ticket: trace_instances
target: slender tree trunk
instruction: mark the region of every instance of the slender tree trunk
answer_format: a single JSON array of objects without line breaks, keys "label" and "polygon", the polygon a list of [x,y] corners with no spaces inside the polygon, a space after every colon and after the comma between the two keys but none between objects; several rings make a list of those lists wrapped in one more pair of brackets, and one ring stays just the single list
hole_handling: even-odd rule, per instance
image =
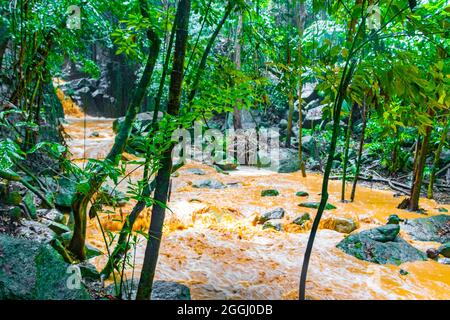
[{"label": "slender tree trunk", "polygon": [[[148,87],[150,83],[159,52],[161,42],[156,33],[151,29],[147,31],[147,36],[151,44],[149,55],[144,71],[127,111],[124,122],[120,127],[113,146],[110,151],[105,160],[116,166],[118,164],[120,156],[123,152],[131,132],[132,126],[137,114],[140,110],[142,104]],[[74,231],[73,236],[69,245],[69,249],[79,260],[85,260],[85,245],[86,231],[87,207],[91,199],[101,186],[106,178],[106,174],[99,169],[97,171],[92,173],[89,183],[89,190],[85,193],[77,193],[73,204],[74,224]],[[141,10],[143,17],[149,17],[146,0],[140,0]]]},{"label": "slender tree trunk", "polygon": [[343,166],[343,176],[342,180],[341,197],[341,202],[345,202],[346,181],[347,173],[348,162],[350,145],[350,140],[352,131],[353,121],[353,111],[356,105],[352,105],[349,116],[348,124],[345,143],[344,151]]},{"label": "slender tree trunk", "polygon": [[[175,37],[176,25],[174,24],[171,31],[170,37],[164,64],[162,73],[158,90],[155,100],[155,105],[153,119],[153,125],[154,127],[158,119],[158,114],[160,109],[160,105],[164,88],[166,78],[169,67],[170,59],[172,51],[174,38]],[[176,21],[173,22],[176,23]]]},{"label": "slender tree trunk", "polygon": [[344,69],[339,88],[334,105],[333,120],[333,130],[330,144],[329,153],[324,174],[320,204],[311,229],[304,257],[303,262],[300,280],[299,291],[299,300],[305,300],[307,274],[312,250],[316,234],[319,227],[320,221],[329,197],[328,190],[328,185],[336,149],[337,141],[339,135],[340,117],[343,102],[345,98],[345,94],[353,74],[354,69],[356,65],[355,61],[348,61]]},{"label": "slender tree trunk", "polygon": [[227,20],[233,9],[236,5],[236,1],[230,1],[227,5],[225,10],[224,15],[218,24],[215,30],[211,36],[206,47],[201,59],[200,63],[195,74],[194,79],[191,86],[191,90],[188,97],[188,105],[191,104],[194,99],[197,92],[199,86],[200,80],[206,67],[207,59],[214,44],[216,39],[222,28],[224,24]]},{"label": "slender tree trunk", "polygon": [[[241,69],[241,37],[243,25],[243,12],[240,12],[237,25],[235,42],[234,49],[234,61],[236,69],[239,70]],[[241,111],[238,106],[239,102],[238,100],[234,106],[234,113],[233,118],[234,128],[235,130],[242,129],[242,115]]]},{"label": "slender tree trunk", "polygon": [[350,200],[352,202],[354,202],[356,191],[357,184],[360,172],[361,162],[363,150],[364,148],[365,134],[367,123],[367,119],[368,117],[367,112],[367,108],[366,103],[364,98],[363,106],[362,125],[362,129],[359,147],[356,166],[356,170],[352,188]]},{"label": "slender tree trunk", "polygon": [[[153,281],[155,273],[159,252],[165,215],[165,206],[167,202],[172,166],[172,160],[171,158],[172,148],[168,148],[164,153],[160,169],[156,175],[155,203],[152,209],[152,213],[146,250],[136,298],[138,300],[145,300],[150,299],[152,290]],[[168,110],[168,114],[175,116],[179,115],[186,50],[188,38],[188,33],[191,4],[190,0],[180,0],[178,5],[176,17],[177,23],[176,39],[173,65],[170,84]]]},{"label": "slender tree trunk", "polygon": [[[409,209],[411,211],[419,211],[419,202],[424,170],[428,151],[428,146],[432,131],[432,126],[428,126],[426,129],[425,135],[418,154],[417,160],[417,164],[414,176],[413,184],[412,185],[410,198]],[[432,117],[434,114],[434,112],[430,107],[428,113]]]},{"label": "slender tree trunk", "polygon": [[440,139],[438,147],[436,151],[432,169],[431,171],[430,180],[428,187],[427,196],[429,199],[433,199],[433,191],[436,174],[436,173],[439,168],[440,163],[440,159],[443,147],[446,141],[447,136],[449,128],[449,124],[445,121],[443,130]]},{"label": "slender tree trunk", "polygon": [[302,95],[303,83],[302,77],[303,75],[302,42],[304,30],[304,25],[306,12],[305,1],[303,0],[297,0],[297,12],[296,16],[298,33],[299,37],[298,50],[297,54],[298,56],[298,100],[299,122],[299,127],[298,140],[299,144],[298,151],[300,167],[303,177],[306,177],[306,172],[303,157],[302,139],[303,135],[303,113],[302,109],[303,103]]}]

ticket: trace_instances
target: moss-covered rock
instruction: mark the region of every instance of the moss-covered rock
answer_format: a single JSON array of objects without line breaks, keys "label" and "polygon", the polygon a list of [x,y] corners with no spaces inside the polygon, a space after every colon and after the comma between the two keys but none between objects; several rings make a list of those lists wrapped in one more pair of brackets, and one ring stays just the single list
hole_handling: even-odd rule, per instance
[{"label": "moss-covered rock", "polygon": [[443,215],[445,214],[431,217],[414,219],[410,219],[406,221],[402,225],[402,229],[408,233],[414,240],[424,241],[445,243],[450,242],[450,215]]},{"label": "moss-covered rock", "polygon": [[311,218],[309,213],[306,213],[296,218],[292,223],[295,224],[300,225],[298,226],[303,226],[305,222],[310,221],[311,221]]},{"label": "moss-covered rock", "polygon": [[281,221],[277,220],[272,220],[265,222],[263,226],[263,229],[272,229],[278,231],[283,231],[283,225]]},{"label": "moss-covered rock", "polygon": [[267,189],[269,190],[264,190],[261,192],[261,196],[264,197],[271,197],[278,196],[279,194],[279,192],[277,190],[273,189]]},{"label": "moss-covered rock", "polygon": [[63,258],[50,246],[38,242],[14,238],[6,235],[0,235],[0,251],[1,255],[0,264],[0,300],[11,299],[40,300],[85,300],[91,298],[81,282],[79,287],[70,289],[68,283],[72,280],[68,278],[74,275],[68,272],[70,265],[64,262]]},{"label": "moss-covered rock", "polygon": [[[303,202],[305,203],[300,203],[299,206],[302,207],[314,209],[318,209],[320,205],[320,203],[318,202]],[[337,208],[334,205],[327,203],[325,207],[325,210],[333,210]]]},{"label": "moss-covered rock", "polygon": [[359,259],[379,264],[390,264],[399,265],[406,262],[419,261],[425,261],[427,258],[426,254],[420,251],[398,236],[400,229],[399,225],[388,225],[377,228],[363,231],[359,233],[350,235],[340,242],[336,247]]},{"label": "moss-covered rock", "polygon": [[63,234],[71,231],[69,227],[65,225],[54,221],[48,220],[46,221],[44,221],[44,223],[47,227],[58,235],[62,235]]}]

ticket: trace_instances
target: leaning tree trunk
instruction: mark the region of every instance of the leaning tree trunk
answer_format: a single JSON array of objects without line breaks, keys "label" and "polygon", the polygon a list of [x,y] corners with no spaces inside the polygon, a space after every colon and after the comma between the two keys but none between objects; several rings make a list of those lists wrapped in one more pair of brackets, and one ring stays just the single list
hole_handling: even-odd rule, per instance
[{"label": "leaning tree trunk", "polygon": [[[161,167],[156,176],[156,187],[154,196],[155,202],[152,211],[149,233],[141,275],[136,298],[138,300],[145,300],[150,299],[159,252],[165,215],[165,207],[167,202],[172,166],[172,146],[164,152],[161,162]],[[168,114],[176,117],[179,113],[182,90],[184,67],[188,37],[188,32],[191,4],[190,0],[180,0],[178,5],[176,17],[177,25],[174,59],[170,82],[170,86],[168,108]]]},{"label": "leaning tree trunk", "polygon": [[[148,59],[141,78],[128,109],[124,120],[115,139],[114,144],[105,160],[115,166],[117,166],[120,156],[124,150],[132,129],[132,125],[140,109],[150,83],[159,52],[161,42],[157,35],[152,29],[147,30],[147,36],[151,44]],[[91,176],[88,183],[90,189],[85,193],[78,192],[75,196],[75,200],[72,206],[74,217],[74,233],[69,245],[69,249],[79,260],[85,260],[85,246],[86,230],[87,208],[89,203],[94,195],[102,185],[107,175],[98,168]],[[140,1],[142,16],[149,17],[147,5],[145,0]]]},{"label": "leaning tree trunk", "polygon": [[[425,133],[417,159],[417,163],[412,186],[409,204],[409,211],[419,211],[419,202],[424,170],[428,151],[428,146],[432,131],[432,125],[426,127]],[[430,107],[428,113],[432,117],[434,114],[434,112]]]},{"label": "leaning tree trunk", "polygon": [[431,172],[430,179],[428,187],[427,196],[430,199],[434,198],[433,197],[433,191],[436,174],[440,164],[440,159],[443,147],[446,141],[447,136],[449,128],[449,124],[445,121],[443,130],[440,139],[438,147],[436,151],[432,169]]},{"label": "leaning tree trunk", "polygon": [[300,280],[299,291],[299,300],[305,300],[307,272],[316,234],[319,227],[320,221],[329,197],[328,190],[328,185],[333,163],[339,134],[340,120],[340,114],[342,109],[342,105],[345,98],[346,91],[351,80],[356,63],[355,61],[347,61],[347,62],[342,75],[338,93],[335,99],[333,117],[333,129],[327,162],[325,169],[323,180],[321,198],[320,204],[311,229],[304,257]]}]

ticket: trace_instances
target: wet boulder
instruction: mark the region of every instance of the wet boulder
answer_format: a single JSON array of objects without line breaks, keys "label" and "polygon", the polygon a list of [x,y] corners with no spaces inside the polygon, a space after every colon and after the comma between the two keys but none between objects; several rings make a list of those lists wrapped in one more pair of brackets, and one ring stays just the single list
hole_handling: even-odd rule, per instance
[{"label": "wet boulder", "polygon": [[408,233],[414,240],[445,243],[450,242],[450,215],[443,214],[431,217],[424,218],[410,219],[406,221],[402,224],[402,229]]},{"label": "wet boulder", "polygon": [[363,231],[359,233],[349,235],[336,246],[346,253],[359,259],[379,264],[390,264],[399,265],[406,262],[419,261],[425,261],[427,258],[426,254],[420,251],[398,236],[400,229],[400,225],[387,225],[377,228]]},{"label": "wet boulder", "polygon": [[263,190],[261,193],[261,197],[271,197],[278,196],[279,194],[279,192],[277,190],[273,189],[269,189],[267,190]]},{"label": "wet boulder", "polygon": [[270,220],[277,219],[281,219],[283,218],[285,214],[285,210],[282,208],[276,208],[276,209],[266,212],[262,214],[258,221],[259,221],[260,224],[264,223]]},{"label": "wet boulder", "polygon": [[344,233],[348,234],[352,232],[357,229],[357,225],[355,221],[353,219],[349,218],[339,218],[339,217],[334,219],[334,230],[340,233]]},{"label": "wet boulder", "polygon": [[69,272],[69,266],[63,259],[51,246],[38,242],[15,238],[5,235],[0,234],[0,300],[14,300],[18,299],[22,300],[86,300],[91,298],[82,283],[72,287],[68,284],[72,284],[71,277],[75,276]]},{"label": "wet boulder", "polygon": [[227,187],[221,182],[217,180],[212,179],[208,179],[206,180],[198,180],[193,182],[192,185],[193,188],[206,189],[223,189]]},{"label": "wet boulder", "polygon": [[204,171],[201,169],[195,168],[191,168],[193,169],[189,169],[188,168],[187,173],[196,175],[200,175],[201,176],[206,175],[205,171]]},{"label": "wet boulder", "polygon": [[278,231],[283,231],[283,223],[279,220],[268,220],[270,221],[265,222],[262,228],[265,229],[272,229]]},{"label": "wet boulder", "polygon": [[213,164],[221,170],[224,171],[232,171],[237,169],[238,168],[238,164],[233,162],[225,162],[223,163],[215,163]]},{"label": "wet boulder", "polygon": [[300,191],[296,193],[296,196],[299,197],[308,197],[309,195],[309,193],[304,191]]},{"label": "wet boulder", "polygon": [[399,216],[395,214],[388,216],[387,224],[397,224],[397,225],[401,223],[399,222],[404,222],[404,220],[399,217]]},{"label": "wet boulder", "polygon": [[306,213],[296,218],[292,223],[301,226],[303,226],[307,221],[311,221],[311,218],[309,213]]}]

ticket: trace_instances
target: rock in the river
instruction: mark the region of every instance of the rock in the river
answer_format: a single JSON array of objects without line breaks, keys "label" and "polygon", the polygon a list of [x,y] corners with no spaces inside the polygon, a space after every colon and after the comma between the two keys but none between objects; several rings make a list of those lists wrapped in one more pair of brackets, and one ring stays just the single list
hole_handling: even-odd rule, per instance
[{"label": "rock in the river", "polygon": [[[175,282],[167,281],[154,281],[151,296],[151,300],[191,300],[190,290],[187,286]],[[124,288],[126,288],[122,293],[122,300],[135,300],[138,286],[138,280],[132,281],[127,280],[124,284]],[[114,283],[106,288],[109,294],[113,295],[117,294],[115,292]]]},{"label": "rock in the river", "polygon": [[277,190],[273,189],[267,189],[269,190],[264,190],[261,192],[261,196],[264,197],[271,197],[278,196],[279,194],[279,192]]},{"label": "rock in the river", "polygon": [[198,175],[202,176],[206,174],[202,169],[194,168],[190,169],[188,169],[187,172],[191,174]]},{"label": "rock in the river", "polygon": [[298,226],[303,226],[305,222],[310,221],[311,221],[311,218],[309,213],[306,213],[296,218],[292,223],[295,224],[300,225]]},{"label": "rock in the river", "polygon": [[[320,204],[319,202],[307,202],[303,203],[300,203],[299,206],[302,207],[314,209],[318,209]],[[333,210],[337,208],[334,205],[327,203],[325,207],[325,210]]]},{"label": "rock in the river", "polygon": [[432,259],[436,259],[439,255],[440,254],[438,250],[433,248],[431,248],[426,251],[426,253],[428,258]]},{"label": "rock in the river", "polygon": [[399,225],[388,225],[377,228],[363,231],[362,232],[350,235],[340,242],[336,247],[359,259],[380,264],[390,264],[399,265],[405,262],[420,261],[425,261],[427,258],[426,254],[420,251],[398,236],[400,229]]},{"label": "rock in the river", "polygon": [[63,258],[51,247],[48,245],[33,241],[14,238],[6,235],[0,234],[0,251],[1,255],[0,264],[0,300],[82,300],[91,299],[81,281],[78,286],[69,286],[76,281],[71,281],[75,275],[70,272],[70,265],[64,262]]},{"label": "rock in the river", "polygon": [[218,168],[224,171],[232,171],[237,169],[238,165],[237,163],[227,162],[229,163],[214,163],[215,166],[220,167]]},{"label": "rock in the river", "polygon": [[265,222],[263,226],[263,229],[273,229],[277,231],[283,231],[283,225],[281,221],[279,220],[270,220],[266,222]]},{"label": "rock in the river", "polygon": [[431,217],[424,218],[410,219],[406,221],[402,225],[402,229],[408,233],[414,240],[445,243],[450,242],[450,215],[443,215],[445,214]]},{"label": "rock in the river", "polygon": [[399,222],[403,222],[405,221],[398,216],[399,215],[394,214],[392,215],[390,215],[388,219],[387,224],[397,224],[397,225],[401,223]]},{"label": "rock in the river", "polygon": [[438,250],[439,254],[447,258],[450,258],[450,242],[443,244]]},{"label": "rock in the river", "polygon": [[341,233],[345,233],[348,234],[352,232],[357,229],[357,225],[356,223],[353,219],[349,218],[342,218],[338,217],[334,219],[334,230]]},{"label": "rock in the river", "polygon": [[195,181],[192,183],[192,187],[196,188],[215,189],[223,189],[227,187],[221,182],[217,180],[211,179],[207,179],[209,180],[199,180]]},{"label": "rock in the river", "polygon": [[259,219],[259,223],[261,224],[266,222],[270,220],[277,219],[281,219],[283,218],[285,214],[285,210],[282,208],[275,208],[277,209],[267,212],[263,213]]},{"label": "rock in the river", "polygon": [[304,191],[300,191],[296,193],[296,196],[301,197],[308,197],[309,195],[309,193]]}]

